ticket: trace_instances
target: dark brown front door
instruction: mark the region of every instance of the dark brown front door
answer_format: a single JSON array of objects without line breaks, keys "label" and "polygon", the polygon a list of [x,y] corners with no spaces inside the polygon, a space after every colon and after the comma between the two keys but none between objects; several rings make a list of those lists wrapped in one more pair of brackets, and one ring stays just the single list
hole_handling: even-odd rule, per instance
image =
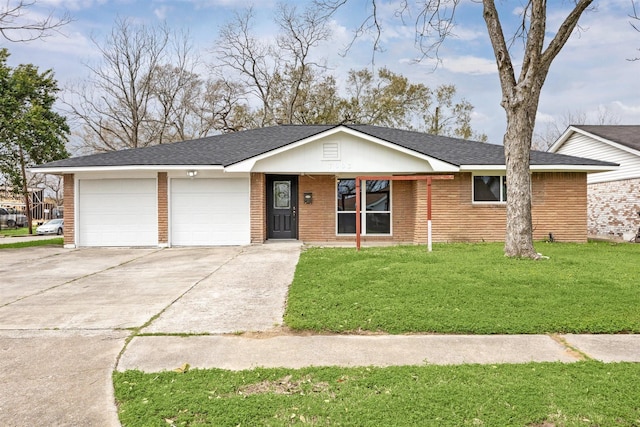
[{"label": "dark brown front door", "polygon": [[267,178],[267,218],[268,222],[267,227],[267,237],[270,239],[297,239],[297,199],[298,177],[289,175],[269,175]]}]

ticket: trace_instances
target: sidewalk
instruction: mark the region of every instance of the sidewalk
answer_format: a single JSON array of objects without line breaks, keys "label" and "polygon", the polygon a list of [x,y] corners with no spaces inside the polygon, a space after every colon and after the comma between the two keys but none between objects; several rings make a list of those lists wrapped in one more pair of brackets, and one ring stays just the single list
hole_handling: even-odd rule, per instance
[{"label": "sidewalk", "polygon": [[224,336],[141,336],[133,339],[120,360],[116,370],[138,369],[147,372],[156,372],[174,369],[186,363],[193,368],[217,368],[233,370],[251,369],[257,367],[275,367],[298,368],[309,366],[379,366],[435,364],[444,365],[472,363],[485,364],[541,362],[573,362],[592,359],[607,362],[640,362],[640,335],[393,335],[365,336],[343,335],[324,335],[302,336],[283,335],[266,338],[248,338],[240,336]]},{"label": "sidewalk", "polygon": [[[12,236],[8,236],[0,235],[0,245],[21,242],[33,241],[42,240],[49,240],[63,237],[58,235],[52,234],[54,235],[30,235]],[[35,226],[34,229],[35,232]]]}]

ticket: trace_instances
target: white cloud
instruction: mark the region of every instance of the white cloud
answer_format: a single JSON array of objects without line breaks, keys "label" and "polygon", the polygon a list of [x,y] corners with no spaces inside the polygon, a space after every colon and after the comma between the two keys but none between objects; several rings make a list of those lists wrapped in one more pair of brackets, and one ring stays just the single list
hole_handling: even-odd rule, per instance
[{"label": "white cloud", "polygon": [[539,124],[551,123],[555,122],[557,118],[553,115],[544,113],[540,111],[538,111],[536,115],[536,123]]},{"label": "white cloud", "polygon": [[154,14],[157,18],[161,20],[165,20],[167,16],[167,15],[171,8],[165,5],[159,7],[154,9]]},{"label": "white cloud", "polygon": [[93,7],[93,6],[105,4],[108,0],[40,0],[39,4],[42,6],[48,6],[58,8],[62,8],[75,11],[86,9]]},{"label": "white cloud", "polygon": [[613,110],[617,113],[624,118],[633,120],[635,125],[640,123],[640,104],[633,105],[629,105],[624,102],[618,101],[613,101],[611,105]]},{"label": "white cloud", "polygon": [[497,74],[497,68],[495,60],[474,56],[467,55],[469,56],[447,57],[442,58],[441,66],[445,69],[455,73],[477,75]]}]

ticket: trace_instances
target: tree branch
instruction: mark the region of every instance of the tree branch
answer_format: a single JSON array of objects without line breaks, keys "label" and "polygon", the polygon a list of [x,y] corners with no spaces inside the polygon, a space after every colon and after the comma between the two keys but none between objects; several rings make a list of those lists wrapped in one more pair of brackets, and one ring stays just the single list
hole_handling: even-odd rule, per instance
[{"label": "tree branch", "polygon": [[4,6],[0,6],[0,35],[5,39],[11,42],[22,42],[31,41],[49,36],[54,32],[59,32],[60,28],[72,21],[72,19],[68,12],[59,18],[54,17],[52,13],[42,19],[36,20],[31,20],[26,17],[28,10],[37,4],[37,0],[6,0]]}]

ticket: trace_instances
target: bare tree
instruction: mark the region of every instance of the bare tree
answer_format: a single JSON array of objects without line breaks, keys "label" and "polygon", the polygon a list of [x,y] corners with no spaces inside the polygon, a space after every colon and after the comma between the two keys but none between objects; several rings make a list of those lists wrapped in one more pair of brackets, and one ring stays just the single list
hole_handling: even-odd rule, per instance
[{"label": "bare tree", "polygon": [[249,9],[235,16],[234,20],[223,26],[220,32],[215,51],[221,69],[225,75],[235,74],[247,89],[247,94],[258,100],[260,104],[258,126],[272,125],[278,122],[293,123],[295,115],[303,102],[300,98],[301,94],[310,87],[316,78],[322,78],[320,71],[324,69],[323,65],[313,60],[311,56],[311,49],[329,38],[330,34],[325,21],[321,19],[311,10],[299,12],[295,6],[281,5],[275,20],[281,31],[274,44],[261,41],[252,33],[253,17],[253,10]]},{"label": "bare tree", "polygon": [[3,5],[0,5],[0,35],[5,39],[12,42],[21,42],[30,41],[49,36],[53,32],[57,32],[63,26],[71,22],[71,16],[66,12],[62,17],[57,18],[51,13],[43,18],[29,19],[29,10],[36,6],[37,0],[5,0]]},{"label": "bare tree", "polygon": [[215,51],[223,75],[226,71],[237,74],[250,95],[254,96],[262,105],[262,113],[258,123],[261,128],[274,121],[274,113],[271,103],[274,77],[281,71],[281,61],[272,46],[258,40],[252,33],[253,10],[249,9],[244,12],[236,14],[233,20],[222,27],[219,33]]},{"label": "bare tree", "polygon": [[[547,0],[526,0],[520,12],[520,19],[510,38],[506,39],[495,0],[482,0],[483,16],[496,61],[502,94],[501,105],[506,112],[507,126],[503,141],[505,151],[507,182],[507,221],[504,252],[506,256],[515,257],[541,258],[533,247],[531,205],[530,153],[536,113],[541,91],[553,61],[565,45],[582,15],[590,6],[593,0],[573,0],[573,6],[557,29],[547,31]],[[398,16],[405,17],[407,13],[414,13],[416,28],[416,41],[424,55],[437,55],[439,48],[451,33],[454,27],[457,8],[462,0],[427,0],[413,4],[404,0],[399,2]],[[330,16],[349,0],[315,0],[326,12],[325,16]],[[378,34],[382,32],[377,9],[378,0],[365,0],[373,6],[371,14],[365,18],[365,22],[372,22],[374,31]],[[517,76],[513,59],[516,55],[521,60],[520,71]],[[522,41],[521,49],[516,49],[518,40]],[[507,5],[508,13],[513,9]],[[376,49],[380,39],[376,38]]]},{"label": "bare tree", "polygon": [[285,52],[288,59],[285,63],[285,83],[289,88],[288,97],[280,97],[281,103],[279,119],[284,120],[288,123],[293,123],[295,111],[297,110],[299,98],[303,88],[312,86],[314,78],[313,73],[325,69],[325,65],[311,60],[311,49],[321,42],[329,39],[331,34],[324,20],[320,18],[314,10],[308,9],[299,14],[295,6],[281,5],[276,21],[284,32],[277,39],[277,44],[281,52]]},{"label": "bare tree", "polygon": [[565,131],[570,125],[616,125],[620,123],[620,118],[612,113],[607,107],[600,107],[596,115],[590,115],[583,111],[566,112],[557,120],[551,122],[547,122],[543,127],[541,131],[534,133],[532,145],[533,149],[544,151],[548,150]]},{"label": "bare tree", "polygon": [[95,152],[142,147],[174,141],[181,138],[183,129],[175,129],[179,116],[184,115],[180,108],[188,108],[187,101],[198,86],[198,77],[194,72],[195,62],[191,52],[188,34],[174,34],[165,26],[149,27],[135,24],[127,19],[117,19],[111,33],[102,44],[94,38],[94,43],[103,57],[98,64],[86,64],[91,76],[86,81],[67,90],[71,95],[65,102],[74,118],[81,123],[83,131],[83,142],[85,150]]},{"label": "bare tree", "polygon": [[[635,31],[640,32],[640,16],[638,11],[638,7],[636,4],[635,0],[631,0],[632,9],[632,13],[628,16],[633,20],[629,22],[631,23],[630,24]],[[630,61],[640,61],[640,57],[636,57],[628,59]],[[640,49],[636,50],[640,51]]]}]

